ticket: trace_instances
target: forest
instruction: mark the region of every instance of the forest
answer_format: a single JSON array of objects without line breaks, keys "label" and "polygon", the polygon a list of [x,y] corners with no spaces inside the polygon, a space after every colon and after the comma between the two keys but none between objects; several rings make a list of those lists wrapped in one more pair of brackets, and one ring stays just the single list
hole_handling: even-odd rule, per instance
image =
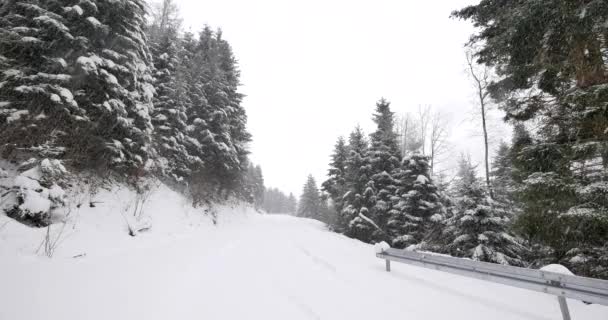
[{"label": "forest", "polygon": [[[171,0],[150,5],[143,0],[10,0],[0,3],[0,178],[12,177],[9,184],[0,184],[1,208],[7,216],[31,227],[46,227],[60,221],[69,209],[65,194],[82,181],[95,190],[112,181],[127,184],[143,196],[156,179],[182,193],[196,208],[234,201],[246,202],[267,213],[284,213],[324,221],[331,230],[370,244],[385,241],[397,248],[435,252],[487,262],[535,268],[552,263],[560,263],[579,275],[608,279],[608,21],[608,2],[603,0],[573,1],[562,0],[512,1],[483,0],[478,4],[455,10],[450,17],[472,23],[476,30],[467,44],[469,72],[476,86],[479,127],[483,128],[485,159],[481,165],[462,154],[454,178],[435,168],[447,151],[441,117],[421,108],[417,116],[398,117],[388,99],[379,99],[371,116],[376,128],[368,133],[358,126],[336,141],[326,178],[319,186],[313,175],[309,176],[299,197],[265,185],[261,166],[253,163],[249,158],[252,135],[248,132],[237,58],[221,29],[206,27],[196,33],[183,28],[178,6]],[[494,152],[489,149],[486,116],[490,104],[498,106],[513,134]]]},{"label": "forest", "polygon": [[[470,21],[478,30],[466,45],[469,51],[468,66],[478,94],[477,121],[485,136],[485,160],[482,171],[467,155],[461,155],[456,176],[452,178],[432,170],[445,146],[440,119],[421,108],[420,117],[397,117],[386,99],[378,100],[373,116],[376,130],[368,135],[357,126],[348,137],[336,141],[326,180],[319,189],[305,186],[300,207],[330,207],[329,215],[323,210],[317,210],[313,216],[328,223],[333,230],[368,243],[386,241],[394,247],[436,252],[481,261],[536,268],[552,263],[564,264],[576,274],[608,279],[608,69],[608,3],[604,1],[536,1],[510,2],[483,0],[479,4],[453,11],[452,18]],[[489,157],[486,115],[489,103],[497,103],[513,133],[511,141],[503,141],[493,157]]]},{"label": "forest", "polygon": [[[13,165],[18,174],[11,185],[2,185],[2,204],[7,215],[30,225],[45,226],[55,222],[65,205],[64,194],[74,181],[89,177],[93,181],[122,181],[145,193],[148,178],[157,178],[190,197],[194,206],[235,198],[253,202],[253,197],[264,193],[260,178],[248,158],[248,147],[251,137],[246,128],[247,115],[241,103],[243,97],[238,90],[240,76],[237,62],[229,43],[222,38],[222,31],[207,27],[197,34],[181,30],[178,8],[172,0],[151,7],[142,0],[116,1],[75,0],[71,1],[7,1],[0,6],[0,107],[0,140],[2,157]],[[9,175],[5,167],[3,175]]]}]

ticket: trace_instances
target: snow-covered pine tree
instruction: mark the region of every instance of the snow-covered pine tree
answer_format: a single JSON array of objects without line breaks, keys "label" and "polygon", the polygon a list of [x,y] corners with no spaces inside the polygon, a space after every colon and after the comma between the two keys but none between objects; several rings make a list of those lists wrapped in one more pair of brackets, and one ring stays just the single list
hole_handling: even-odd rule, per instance
[{"label": "snow-covered pine tree", "polygon": [[346,192],[346,181],[347,159],[349,155],[348,147],[343,137],[339,137],[339,138],[335,145],[333,153],[331,157],[332,158],[328,172],[328,179],[322,185],[322,189],[327,192],[332,201],[333,210],[331,214],[336,216],[330,220],[333,221],[332,226],[337,232],[344,232],[348,226],[349,221],[345,221],[340,214],[343,208],[343,197]]},{"label": "snow-covered pine tree", "polygon": [[262,170],[260,165],[256,165],[253,169],[252,175],[253,181],[253,187],[254,203],[258,209],[262,206],[264,200],[264,196],[265,188],[263,175]]},{"label": "snow-covered pine tree", "polygon": [[288,197],[287,206],[287,213],[292,214],[290,215],[295,215],[297,211],[297,207],[298,205],[296,197],[292,194],[294,193],[290,193]]},{"label": "snow-covered pine tree", "polygon": [[388,240],[385,232],[391,209],[392,209],[393,196],[398,188],[397,183],[393,178],[396,169],[400,168],[401,154],[394,128],[394,115],[390,108],[390,103],[383,98],[376,103],[376,109],[372,119],[376,125],[376,131],[371,134],[371,143],[369,152],[372,176],[370,180],[375,190],[375,202],[373,207],[371,208],[370,217],[380,228],[376,229],[372,237],[376,240]]},{"label": "snow-covered pine tree", "polygon": [[523,266],[522,255],[524,248],[519,240],[509,232],[510,214],[503,205],[496,201],[492,200],[482,186],[483,182],[476,176],[476,170],[468,158],[463,157],[460,161],[458,175],[454,190],[455,200],[454,216],[446,221],[446,227],[443,232],[448,242],[444,248],[446,252],[453,256],[470,258],[474,260],[510,265]]},{"label": "snow-covered pine tree", "polygon": [[347,191],[342,198],[344,202],[342,211],[338,218],[345,223],[349,223],[344,233],[347,235],[365,242],[371,241],[371,234],[377,229],[377,225],[369,218],[369,208],[373,206],[375,193],[372,182],[370,185],[371,167],[368,151],[369,145],[364,133],[358,125],[349,137],[349,154],[346,164],[346,185]]},{"label": "snow-covered pine tree", "polygon": [[266,190],[262,173],[260,165],[255,166],[249,162],[247,172],[241,192],[240,197],[246,201],[254,205],[257,210],[263,208],[264,202],[264,197]]},{"label": "snow-covered pine tree", "polygon": [[608,13],[608,2],[599,0],[578,2],[545,0],[536,1],[502,2],[483,0],[479,4],[470,6],[454,13],[456,17],[471,20],[480,31],[470,39],[473,44],[480,44],[480,49],[476,55],[477,60],[496,69],[500,78],[491,88],[495,98],[502,99],[507,118],[513,122],[533,124],[531,143],[516,152],[517,174],[521,175],[523,186],[516,191],[523,208],[518,222],[533,236],[532,240],[551,247],[553,261],[564,264],[580,274],[608,278],[608,269],[604,260],[608,230],[608,206],[606,202],[608,185],[608,113],[604,106],[608,103],[607,46],[605,41],[608,30],[605,18]]},{"label": "snow-covered pine tree", "polygon": [[492,178],[492,186],[496,200],[512,206],[514,205],[513,193],[515,187],[515,183],[513,179],[513,175],[511,155],[511,147],[504,141],[500,143],[500,144],[493,161],[491,174]]},{"label": "snow-covered pine tree", "polygon": [[138,177],[145,173],[150,151],[149,145],[152,126],[150,119],[151,104],[154,91],[151,83],[150,56],[143,29],[144,25],[145,5],[141,0],[98,1],[84,0],[79,1],[7,1],[0,4],[0,50],[4,66],[0,73],[0,143],[4,146],[3,155],[11,160],[33,159],[39,166],[48,162],[63,166],[63,162],[73,168],[120,171],[123,175]]},{"label": "snow-covered pine tree", "polygon": [[[83,0],[71,9],[61,8],[72,13],[73,25],[72,31],[78,42],[73,53],[76,58],[74,67],[75,75],[70,89],[74,94],[74,100],[86,113],[78,119],[85,122],[73,140],[86,141],[86,145],[81,147],[90,161],[103,166],[110,166],[121,169],[131,175],[139,176],[143,174],[150,151],[149,145],[152,129],[150,115],[154,92],[150,70],[151,58],[144,32],[146,8],[146,3],[142,0],[97,1]],[[82,9],[82,16],[78,8]]]},{"label": "snow-covered pine tree", "polygon": [[151,22],[147,29],[154,63],[155,71],[154,71],[156,94],[154,98],[154,111],[152,115],[152,120],[154,127],[153,143],[157,154],[161,176],[170,178],[174,182],[184,185],[194,170],[202,165],[200,158],[191,156],[188,152],[187,146],[187,110],[190,106],[188,99],[183,67],[186,57],[179,34],[180,23],[177,7],[172,0],[165,0],[153,9]]},{"label": "snow-covered pine tree", "polygon": [[193,53],[189,68],[189,93],[192,106],[188,112],[188,133],[192,137],[189,149],[194,155],[203,160],[204,164],[193,176],[193,192],[195,198],[224,197],[239,188],[247,168],[247,143],[252,139],[246,128],[246,114],[240,103],[243,96],[237,91],[239,74],[234,57],[228,43],[221,39],[221,32],[213,32],[209,27],[205,27],[194,46],[188,44],[193,41],[186,38],[185,48]]},{"label": "snow-covered pine tree", "polygon": [[238,189],[242,180],[249,154],[248,145],[253,138],[247,129],[247,115],[245,110],[241,103],[244,96],[238,90],[240,83],[240,72],[238,68],[238,62],[234,55],[232,48],[228,42],[222,38],[222,32],[220,28],[217,33],[219,60],[219,65],[224,81],[223,92],[228,98],[229,103],[225,108],[228,120],[229,134],[229,140],[231,147],[234,151],[237,161],[231,170],[225,187],[231,189]]},{"label": "snow-covered pine tree", "polygon": [[322,209],[321,202],[321,197],[314,178],[312,175],[309,175],[305,184],[303,190],[302,194],[298,203],[298,207],[297,214],[300,217],[310,218],[319,220],[323,221],[321,209]]},{"label": "snow-covered pine tree", "polygon": [[388,233],[394,247],[403,248],[420,243],[435,232],[440,222],[444,219],[446,211],[441,201],[441,197],[437,188],[430,177],[430,171],[429,158],[419,154],[414,154],[403,159],[400,169],[395,171],[394,178],[398,182],[393,199],[393,207],[387,226]]}]

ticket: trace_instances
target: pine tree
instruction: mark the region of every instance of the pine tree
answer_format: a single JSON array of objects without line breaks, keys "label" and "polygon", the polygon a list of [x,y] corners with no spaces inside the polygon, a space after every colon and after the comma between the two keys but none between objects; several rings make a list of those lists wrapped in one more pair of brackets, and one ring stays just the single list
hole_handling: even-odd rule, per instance
[{"label": "pine tree", "polygon": [[512,162],[511,155],[511,147],[506,143],[502,141],[493,160],[492,180],[492,185],[496,200],[501,202],[510,204],[512,206],[514,201],[513,196],[515,185],[513,178]]},{"label": "pine tree", "polygon": [[264,180],[261,168],[259,165],[255,166],[253,164],[249,163],[245,181],[242,192],[243,192],[243,196],[241,197],[250,203],[254,204],[256,209],[260,209],[264,207],[264,200],[266,192],[266,189],[264,185]]},{"label": "pine tree", "polygon": [[371,208],[370,217],[379,227],[372,237],[377,240],[386,240],[386,233],[381,230],[386,230],[386,227],[391,209],[393,200],[392,198],[398,187],[396,182],[393,178],[396,169],[400,168],[401,154],[398,146],[397,139],[394,129],[394,117],[393,113],[390,109],[390,103],[383,98],[376,103],[376,111],[372,119],[377,126],[376,130],[371,136],[371,145],[369,151],[372,175],[370,181],[370,189],[373,185],[374,193],[374,203]]},{"label": "pine tree", "polygon": [[183,75],[184,71],[181,67],[185,59],[182,41],[179,36],[180,23],[177,6],[172,0],[164,0],[152,13],[153,19],[147,30],[154,62],[155,72],[154,71],[156,93],[154,100],[154,111],[152,116],[155,132],[153,140],[162,176],[169,177],[179,183],[184,183],[196,167],[202,165],[202,160],[189,154],[187,149],[188,139],[186,128],[188,102],[186,96],[186,90]]},{"label": "pine tree", "polygon": [[288,214],[295,215],[297,211],[297,201],[291,192],[289,196],[285,195],[282,191],[276,188],[269,188],[265,190],[263,200],[263,208],[267,213],[276,214]]},{"label": "pine tree", "polygon": [[338,225],[347,225],[345,232],[348,236],[367,242],[371,241],[372,233],[378,228],[372,220],[368,218],[369,212],[369,208],[373,204],[375,192],[372,185],[369,180],[371,176],[371,166],[368,151],[369,145],[361,128],[358,125],[349,137],[349,155],[347,159],[346,182],[347,191],[343,198],[343,208],[338,218]]},{"label": "pine tree", "polygon": [[4,41],[0,43],[0,51],[10,61],[1,79],[4,84],[0,90],[0,100],[4,101],[2,133],[3,142],[12,145],[19,140],[19,151],[28,150],[43,157],[50,152],[57,158],[69,158],[73,164],[88,168],[114,168],[137,176],[142,169],[149,155],[149,134],[152,128],[149,116],[153,92],[150,73],[150,56],[143,31],[145,10],[143,0],[119,1],[113,4],[88,0],[71,7],[63,7],[56,0],[35,4],[30,1],[12,1],[3,3],[0,27]]},{"label": "pine tree", "polygon": [[430,178],[430,171],[429,158],[418,153],[403,159],[400,170],[395,173],[395,178],[398,182],[398,186],[392,199],[394,207],[390,212],[390,218],[387,224],[388,233],[391,238],[394,247],[402,248],[422,242],[444,218],[445,212],[438,189]]},{"label": "pine tree", "polygon": [[446,223],[444,233],[448,235],[448,242],[444,249],[453,256],[470,258],[474,260],[510,265],[524,266],[521,256],[524,249],[519,240],[509,232],[510,215],[500,203],[491,199],[483,187],[480,179],[476,176],[475,167],[471,164],[469,159],[463,157],[459,165],[458,178],[455,188],[455,213]]},{"label": "pine tree", "polygon": [[248,151],[247,144],[252,139],[246,128],[246,114],[241,105],[242,95],[238,92],[239,72],[230,45],[221,37],[221,31],[214,32],[209,27],[205,27],[196,41],[192,34],[186,34],[183,40],[187,69],[183,78],[186,84],[187,95],[190,106],[187,110],[187,149],[192,156],[201,161],[202,165],[196,167],[189,181],[190,188],[196,203],[219,197],[226,198],[240,189],[246,176]]},{"label": "pine tree", "polygon": [[262,170],[260,165],[256,165],[253,171],[253,179],[254,185],[253,183],[254,189],[253,187],[254,203],[257,208],[261,207],[264,200],[264,194],[265,190],[264,181]]},{"label": "pine tree", "polygon": [[347,162],[349,154],[348,147],[343,137],[339,137],[339,138],[335,145],[334,151],[328,172],[328,179],[322,185],[322,189],[327,192],[332,201],[333,209],[332,215],[336,216],[331,219],[333,222],[333,226],[337,231],[342,232],[346,230],[348,221],[339,218],[339,214],[343,208],[343,197],[346,192],[346,178]]},{"label": "pine tree", "polygon": [[317,219],[323,221],[321,209],[321,198],[317,187],[316,182],[313,176],[309,175],[306,183],[304,186],[302,194],[298,203],[298,208],[297,215],[301,217]]},{"label": "pine tree", "polygon": [[297,211],[297,207],[298,205],[297,200],[293,194],[294,193],[290,193],[288,197],[287,206],[287,213],[292,214],[290,215],[295,215]]},{"label": "pine tree", "polygon": [[535,128],[530,134],[530,143],[522,148],[514,146],[516,173],[522,184],[516,192],[523,211],[518,218],[518,224],[532,241],[549,246],[552,250],[553,262],[563,263],[583,275],[608,277],[608,269],[599,264],[606,250],[605,241],[608,236],[608,205],[605,201],[608,175],[608,112],[602,106],[608,102],[608,78],[606,71],[606,35],[608,31],[605,18],[608,13],[608,2],[599,0],[578,2],[545,0],[537,1],[503,2],[484,0],[477,5],[470,6],[454,13],[456,17],[471,20],[480,32],[472,37],[471,44],[479,44],[480,48],[476,55],[478,62],[494,67],[500,79],[490,87],[495,99],[502,99],[507,119],[522,124],[533,123]]},{"label": "pine tree", "polygon": [[[4,146],[3,155],[9,159],[21,162],[26,159],[33,159],[34,165],[42,166],[46,163],[53,163],[58,168],[68,163],[69,168],[98,170],[104,178],[108,171],[118,172],[132,180],[146,174],[151,153],[150,146],[152,97],[154,93],[152,85],[150,54],[144,33],[145,4],[142,0],[102,1],[83,0],[72,6],[65,6],[63,1],[5,1],[0,6],[0,47],[2,66],[0,73],[0,143]],[[45,188],[58,181],[45,178]],[[23,173],[30,170],[29,164]]]}]

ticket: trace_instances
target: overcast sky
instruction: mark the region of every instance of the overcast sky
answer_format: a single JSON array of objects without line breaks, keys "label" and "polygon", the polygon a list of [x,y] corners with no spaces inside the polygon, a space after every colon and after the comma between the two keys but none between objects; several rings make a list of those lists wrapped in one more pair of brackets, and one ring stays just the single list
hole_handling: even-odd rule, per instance
[{"label": "overcast sky", "polygon": [[[469,152],[478,164],[482,161],[482,141],[476,130],[480,121],[472,114],[476,105],[470,81],[465,72],[465,58],[463,45],[474,30],[469,23],[448,18],[452,10],[477,2],[473,0],[444,0],[422,1],[384,0],[367,1],[345,0],[315,0],[299,1],[273,0],[176,0],[180,6],[185,28],[197,32],[206,24],[223,29],[225,39],[230,42],[239,61],[242,74],[242,92],[247,95],[243,103],[249,116],[248,127],[253,136],[251,160],[262,166],[266,185],[299,195],[308,173],[313,174],[319,183],[324,181],[334,143],[340,135],[347,136],[358,123],[370,134],[374,127],[371,118],[377,99],[384,97],[391,101],[394,112],[416,112],[419,105],[428,105],[449,115],[450,125],[451,156],[442,165],[447,168],[452,167],[459,154]],[[493,132],[494,140],[507,139],[507,130],[498,124]],[[495,114],[495,122],[500,124],[499,115]]]}]

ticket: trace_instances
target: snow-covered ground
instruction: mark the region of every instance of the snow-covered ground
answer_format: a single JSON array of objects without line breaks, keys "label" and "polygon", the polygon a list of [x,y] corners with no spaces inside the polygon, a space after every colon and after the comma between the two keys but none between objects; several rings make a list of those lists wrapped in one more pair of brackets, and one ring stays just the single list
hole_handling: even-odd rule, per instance
[{"label": "snow-covered ground", "polygon": [[[384,262],[376,258],[373,247],[328,231],[319,222],[285,216],[257,214],[243,207],[220,208],[221,217],[216,225],[181,201],[178,195],[162,187],[147,205],[153,220],[153,229],[134,238],[128,236],[120,212],[124,192],[106,193],[105,198],[117,197],[115,202],[84,210],[77,225],[58,249],[53,260],[32,254],[41,240],[43,230],[24,229],[5,217],[0,217],[0,320],[138,319],[373,319],[487,320],[526,319],[548,320],[561,319],[557,299],[552,296],[394,263],[390,273],[384,272]],[[573,320],[608,320],[608,308],[569,300]],[[79,259],[71,256],[87,254]]]}]

